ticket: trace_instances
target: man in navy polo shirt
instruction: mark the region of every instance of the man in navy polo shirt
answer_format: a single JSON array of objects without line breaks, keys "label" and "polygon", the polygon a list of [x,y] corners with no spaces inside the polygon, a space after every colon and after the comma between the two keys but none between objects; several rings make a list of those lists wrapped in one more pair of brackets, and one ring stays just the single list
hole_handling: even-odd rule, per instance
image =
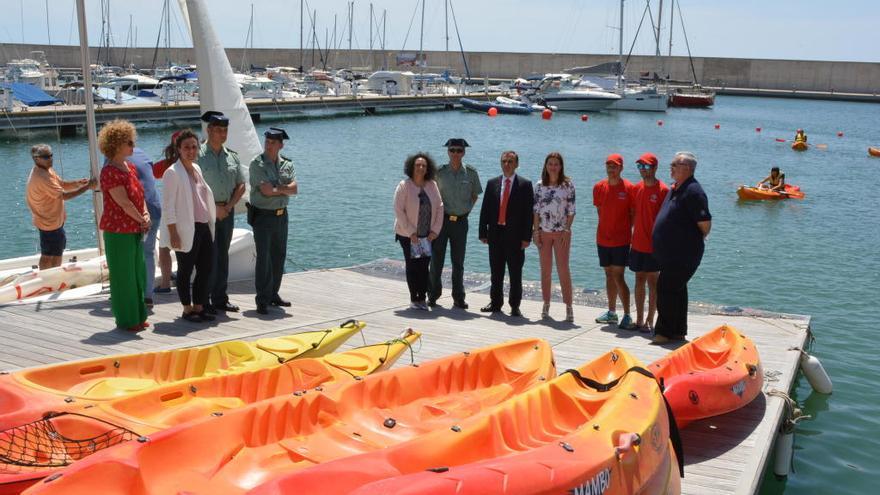
[{"label": "man in navy polo shirt", "polygon": [[687,314],[688,302],[687,283],[694,274],[701,261],[704,250],[704,241],[711,229],[711,216],[706,195],[694,176],[697,160],[692,152],[678,152],[671,162],[671,176],[674,182],[657,216],[652,235],[655,258],[660,262],[660,273],[657,284],[657,318],[653,343],[661,344],[673,341],[684,341],[687,333]]}]

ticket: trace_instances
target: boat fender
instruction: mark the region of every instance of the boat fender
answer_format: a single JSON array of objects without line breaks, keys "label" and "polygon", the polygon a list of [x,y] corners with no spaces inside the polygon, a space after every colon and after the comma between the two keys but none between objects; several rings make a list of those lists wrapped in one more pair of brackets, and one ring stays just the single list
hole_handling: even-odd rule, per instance
[{"label": "boat fender", "polygon": [[824,394],[831,394],[833,389],[832,382],[829,376],[822,365],[819,359],[799,349],[801,353],[800,364],[801,371],[804,374],[814,391]]},{"label": "boat fender", "polygon": [[767,395],[780,398],[785,402],[785,410],[783,419],[780,425],[774,448],[774,474],[780,478],[785,478],[793,469],[794,443],[794,435],[797,424],[802,420],[812,418],[808,415],[804,415],[802,410],[798,407],[796,402],[787,394],[778,390],[771,390]]}]

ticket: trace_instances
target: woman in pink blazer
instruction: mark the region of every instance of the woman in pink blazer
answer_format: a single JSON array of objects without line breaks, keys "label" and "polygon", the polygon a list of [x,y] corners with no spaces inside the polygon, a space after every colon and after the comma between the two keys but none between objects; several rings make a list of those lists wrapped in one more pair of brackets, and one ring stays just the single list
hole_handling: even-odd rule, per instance
[{"label": "woman in pink blazer", "polygon": [[405,159],[404,171],[408,178],[401,181],[396,188],[394,199],[396,240],[400,243],[406,263],[406,276],[410,295],[411,309],[428,310],[426,299],[428,284],[431,242],[437,238],[443,223],[443,205],[439,190],[434,178],[436,174],[436,166],[434,161],[427,153],[419,152]]}]

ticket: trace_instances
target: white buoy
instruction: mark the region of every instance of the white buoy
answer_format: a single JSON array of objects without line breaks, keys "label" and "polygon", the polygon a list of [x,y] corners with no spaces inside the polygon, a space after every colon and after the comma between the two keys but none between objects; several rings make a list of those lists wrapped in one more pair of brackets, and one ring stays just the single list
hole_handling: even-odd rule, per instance
[{"label": "white buoy", "polygon": [[814,391],[824,394],[831,394],[833,389],[831,380],[821,363],[819,359],[806,353],[805,351],[801,351],[800,366],[801,370],[807,379]]},{"label": "white buoy", "polygon": [[786,432],[786,427],[779,431],[776,441],[774,465],[773,470],[774,474],[780,477],[787,477],[791,468],[793,452],[794,434],[793,430]]}]

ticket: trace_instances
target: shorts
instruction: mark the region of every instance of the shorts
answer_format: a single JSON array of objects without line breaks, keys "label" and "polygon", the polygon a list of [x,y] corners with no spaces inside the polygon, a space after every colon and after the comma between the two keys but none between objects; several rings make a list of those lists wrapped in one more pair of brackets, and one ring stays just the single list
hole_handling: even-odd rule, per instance
[{"label": "shorts", "polygon": [[660,266],[658,261],[654,258],[652,253],[645,253],[632,249],[629,254],[629,267],[632,272],[656,272],[660,271]]},{"label": "shorts", "polygon": [[630,248],[629,245],[614,247],[605,247],[597,244],[600,267],[617,266],[626,267]]},{"label": "shorts", "polygon": [[47,256],[62,256],[64,250],[66,246],[66,234],[63,226],[58,229],[50,231],[39,230],[40,240],[41,254]]}]

